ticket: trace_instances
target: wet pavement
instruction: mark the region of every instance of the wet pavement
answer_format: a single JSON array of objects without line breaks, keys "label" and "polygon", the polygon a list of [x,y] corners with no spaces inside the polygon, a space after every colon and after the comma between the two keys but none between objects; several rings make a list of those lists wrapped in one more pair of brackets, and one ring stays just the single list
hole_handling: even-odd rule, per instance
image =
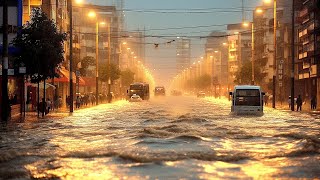
[{"label": "wet pavement", "polygon": [[250,179],[291,178],[320,178],[320,114],[283,111],[266,108],[264,116],[235,116],[230,114],[230,102],[224,99],[185,97],[179,97],[165,97],[153,98],[149,101],[132,103],[124,101],[78,110],[71,115],[67,113],[60,113],[49,116],[43,119],[29,118],[22,122],[13,122],[2,126],[0,130],[0,179],[50,179],[176,179],[180,178],[189,179],[236,178]]}]

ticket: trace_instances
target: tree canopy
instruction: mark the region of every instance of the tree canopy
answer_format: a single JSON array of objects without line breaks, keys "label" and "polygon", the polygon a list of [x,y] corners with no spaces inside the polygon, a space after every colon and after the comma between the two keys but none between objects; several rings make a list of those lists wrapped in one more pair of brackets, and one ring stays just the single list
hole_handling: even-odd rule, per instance
[{"label": "tree canopy", "polygon": [[13,41],[13,45],[19,49],[19,52],[15,56],[15,64],[24,64],[27,70],[26,75],[30,77],[33,82],[38,82],[44,80],[48,78],[52,78],[56,76],[56,71],[60,63],[64,61],[64,57],[63,55],[64,51],[63,44],[66,39],[66,34],[59,33],[56,26],[54,22],[47,17],[47,15],[38,8],[35,8],[32,13],[31,20],[24,25],[21,30]]},{"label": "tree canopy", "polygon": [[197,78],[196,80],[196,84],[197,88],[201,89],[205,89],[209,87],[210,87],[211,83],[211,76],[207,74],[206,74],[204,75],[203,75]]},{"label": "tree canopy", "polygon": [[[234,82],[237,84],[251,84],[252,78],[252,64],[250,61],[243,64],[238,72],[235,73],[236,77]],[[264,79],[267,75],[267,74],[263,72],[264,67],[266,62],[262,61],[255,61],[254,67],[255,83],[259,85],[263,83]]]},{"label": "tree canopy", "polygon": [[80,62],[81,62],[81,66],[80,71],[81,76],[87,76],[88,73],[87,72],[88,67],[91,66],[95,65],[96,62],[94,61],[96,61],[94,57],[91,56],[87,56],[83,58]]},{"label": "tree canopy", "polygon": [[111,75],[111,82],[112,82],[120,78],[121,71],[120,70],[118,66],[114,64],[111,63],[110,65],[111,71],[109,72],[109,67],[107,63],[103,63],[105,64],[100,64],[99,67],[99,79],[104,82],[107,82],[109,78],[109,74]]},{"label": "tree canopy", "polygon": [[127,69],[121,72],[121,81],[122,85],[127,87],[131,85],[130,84],[134,82],[134,72],[133,72],[129,69]]}]

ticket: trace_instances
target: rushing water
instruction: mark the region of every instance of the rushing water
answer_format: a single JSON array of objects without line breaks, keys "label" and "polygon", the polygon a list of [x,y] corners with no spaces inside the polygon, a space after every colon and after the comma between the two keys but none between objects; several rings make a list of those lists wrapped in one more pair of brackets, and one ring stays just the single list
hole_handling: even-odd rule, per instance
[{"label": "rushing water", "polygon": [[76,111],[72,116],[59,116],[38,120],[28,120],[24,122],[5,125],[0,131],[0,179],[56,178],[69,179],[179,179],[244,178],[264,179],[277,178],[320,178],[320,116],[316,115],[282,111],[266,108],[264,116],[259,117],[251,116],[236,116],[230,115],[229,101],[209,98],[199,99],[192,97],[166,97],[145,102],[131,103],[124,101]]}]

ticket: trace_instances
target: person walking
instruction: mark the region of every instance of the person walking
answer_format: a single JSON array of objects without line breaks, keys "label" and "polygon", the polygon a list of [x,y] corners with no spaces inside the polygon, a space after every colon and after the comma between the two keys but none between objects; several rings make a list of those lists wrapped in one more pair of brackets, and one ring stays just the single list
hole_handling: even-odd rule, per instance
[{"label": "person walking", "polygon": [[76,108],[80,108],[81,100],[79,97],[80,96],[77,96],[76,101]]},{"label": "person walking", "polygon": [[298,95],[298,97],[296,101],[297,107],[297,111],[300,111],[298,110],[302,111],[302,100],[301,95]]},{"label": "person walking", "polygon": [[288,104],[290,110],[291,108],[291,96],[289,96],[288,100]]},{"label": "person walking", "polygon": [[316,97],[314,95],[311,99],[311,110],[315,110],[316,108],[316,103],[317,105],[316,101]]}]

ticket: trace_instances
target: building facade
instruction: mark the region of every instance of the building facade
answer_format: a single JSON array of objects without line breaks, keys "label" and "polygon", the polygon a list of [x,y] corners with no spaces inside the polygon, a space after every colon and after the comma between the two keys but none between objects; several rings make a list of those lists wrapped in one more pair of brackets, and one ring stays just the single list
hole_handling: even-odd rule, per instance
[{"label": "building facade", "polygon": [[184,70],[186,68],[190,66],[191,57],[191,41],[190,39],[180,38],[176,40],[176,68],[177,74],[178,74]]},{"label": "building facade", "polygon": [[312,97],[317,97],[319,103],[320,97],[320,89],[319,91],[320,83],[320,29],[320,12],[319,1],[315,0],[297,0],[297,4],[296,7],[298,23],[297,36],[297,40],[295,41],[299,44],[298,51],[298,57],[296,60],[296,93],[303,95],[304,101],[309,102]]},{"label": "building facade", "polygon": [[228,45],[227,43],[228,41],[226,32],[212,32],[207,39],[207,41],[205,45],[205,56],[207,57],[205,62],[206,66],[206,74],[210,75],[212,79],[212,83],[218,84],[223,86],[227,86],[228,84]]},{"label": "building facade", "polygon": [[251,46],[252,36],[251,31],[249,27],[246,27],[241,23],[237,24],[230,24],[227,26],[228,34],[229,34],[228,39],[228,64],[229,80],[229,84],[233,86],[235,79],[235,75],[241,68],[243,64],[251,60]]}]

